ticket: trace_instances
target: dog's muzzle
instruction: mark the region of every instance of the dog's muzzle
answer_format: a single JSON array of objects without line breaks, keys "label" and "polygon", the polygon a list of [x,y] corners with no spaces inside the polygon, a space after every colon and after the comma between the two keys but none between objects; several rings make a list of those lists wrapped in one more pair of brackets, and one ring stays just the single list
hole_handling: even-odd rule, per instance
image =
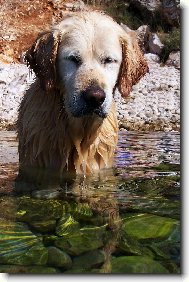
[{"label": "dog's muzzle", "polygon": [[101,118],[105,118],[107,115],[107,111],[105,111],[105,107],[106,94],[104,90],[99,86],[94,84],[89,86],[84,90],[80,92],[75,92],[75,94],[72,99],[70,105],[70,111],[74,117],[82,117],[88,115],[90,115],[89,116],[94,114],[100,117]]},{"label": "dog's muzzle", "polygon": [[82,92],[82,96],[86,103],[88,107],[92,110],[98,109],[103,103],[106,97],[104,90],[98,86],[91,86],[86,89],[86,90]]}]

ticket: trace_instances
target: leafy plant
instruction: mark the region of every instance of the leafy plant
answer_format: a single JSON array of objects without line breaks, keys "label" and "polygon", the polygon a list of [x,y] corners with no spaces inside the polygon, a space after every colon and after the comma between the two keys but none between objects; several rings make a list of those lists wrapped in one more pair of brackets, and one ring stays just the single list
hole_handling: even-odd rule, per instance
[{"label": "leafy plant", "polygon": [[158,32],[158,35],[161,41],[164,45],[164,48],[161,55],[161,59],[164,63],[166,61],[169,55],[172,51],[178,51],[180,48],[180,29],[176,28],[173,28],[171,32],[167,33],[162,32]]}]

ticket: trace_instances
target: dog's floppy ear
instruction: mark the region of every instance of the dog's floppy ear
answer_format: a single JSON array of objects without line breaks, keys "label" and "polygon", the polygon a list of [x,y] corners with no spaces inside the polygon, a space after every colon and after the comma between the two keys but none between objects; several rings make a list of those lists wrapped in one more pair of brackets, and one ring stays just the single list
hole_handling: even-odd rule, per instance
[{"label": "dog's floppy ear", "polygon": [[54,31],[52,32],[47,32],[40,35],[39,36],[29,50],[26,52],[25,59],[27,63],[34,72],[39,79],[42,87],[44,89],[48,92],[52,90],[55,86],[56,78],[56,59],[58,47],[60,39],[60,35],[58,31]]},{"label": "dog's floppy ear", "polygon": [[140,79],[148,70],[148,66],[138,45],[137,40],[133,35],[131,35],[125,34],[123,38],[121,39],[122,49],[122,62],[120,68],[117,84],[118,89],[123,97],[127,97],[131,90],[133,85],[137,83]]}]

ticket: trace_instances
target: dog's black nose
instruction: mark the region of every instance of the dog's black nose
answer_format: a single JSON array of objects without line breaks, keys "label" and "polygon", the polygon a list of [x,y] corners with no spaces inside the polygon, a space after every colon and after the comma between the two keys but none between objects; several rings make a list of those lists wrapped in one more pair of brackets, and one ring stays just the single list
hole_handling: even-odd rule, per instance
[{"label": "dog's black nose", "polygon": [[83,92],[83,97],[88,105],[93,108],[97,108],[102,105],[102,104],[104,101],[106,96],[104,90],[101,88],[97,86],[90,86],[84,91]]}]

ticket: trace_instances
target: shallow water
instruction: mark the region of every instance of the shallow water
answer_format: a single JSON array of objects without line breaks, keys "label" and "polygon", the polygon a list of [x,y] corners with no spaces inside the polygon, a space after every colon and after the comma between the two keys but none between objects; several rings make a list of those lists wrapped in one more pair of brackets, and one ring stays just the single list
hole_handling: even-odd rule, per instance
[{"label": "shallow water", "polygon": [[0,132],[0,235],[0,272],[15,273],[180,273],[180,135],[176,132],[161,132],[147,133],[122,131],[119,135],[119,142],[115,158],[114,168],[103,171],[98,175],[93,175],[87,178],[81,177],[74,178],[68,174],[60,183],[53,178],[46,186],[38,187],[33,186],[29,183],[23,183],[18,181],[16,185],[20,187],[15,195],[15,179],[18,173],[18,166],[17,143],[14,132]]}]

